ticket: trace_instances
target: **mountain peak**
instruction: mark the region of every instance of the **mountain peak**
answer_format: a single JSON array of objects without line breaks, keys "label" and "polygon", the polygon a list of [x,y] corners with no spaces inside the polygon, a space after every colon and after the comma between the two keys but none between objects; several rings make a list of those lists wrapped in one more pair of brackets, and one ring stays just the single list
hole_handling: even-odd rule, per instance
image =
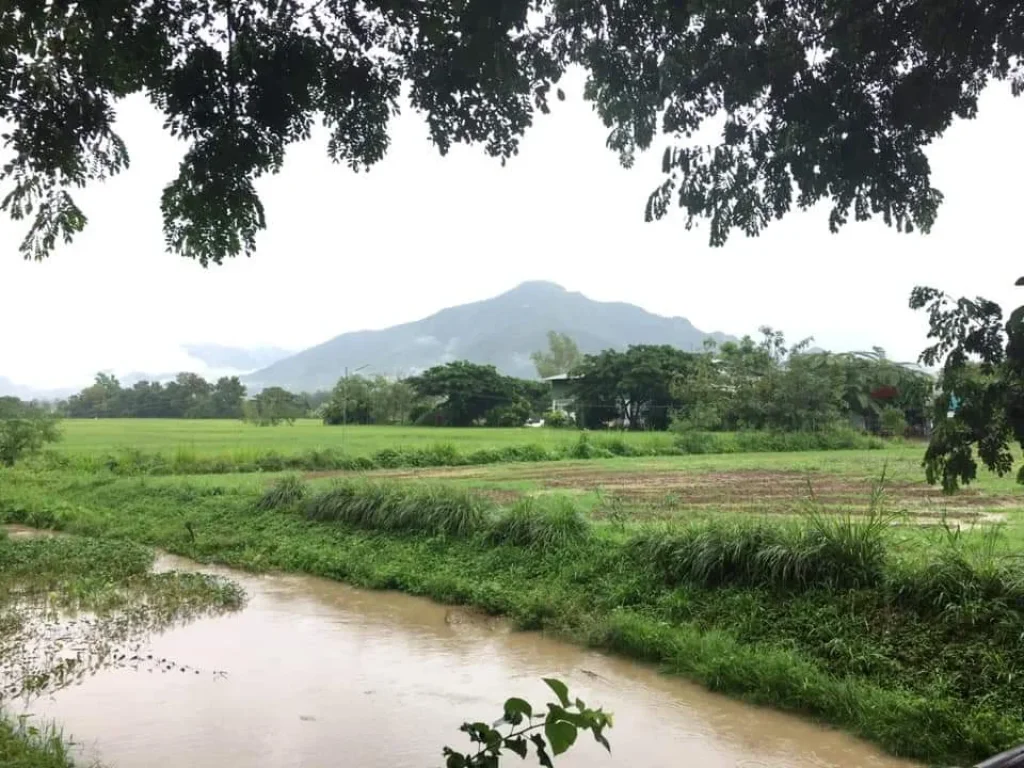
[{"label": "mountain peak", "polygon": [[564,287],[554,282],[541,280],[531,280],[522,282],[514,288],[506,292],[505,295],[555,295],[569,293]]},{"label": "mountain peak", "polygon": [[278,385],[292,390],[307,391],[332,388],[346,367],[366,367],[367,373],[406,377],[438,364],[464,359],[479,364],[490,364],[507,374],[527,378],[536,376],[530,353],[545,349],[550,330],[571,336],[583,353],[596,353],[609,348],[623,349],[632,344],[668,344],[684,350],[699,350],[709,336],[721,342],[729,337],[702,332],[682,317],[661,317],[632,304],[596,301],[550,281],[527,281],[498,296],[442,310],[424,319],[377,331],[363,331],[343,334],[244,377],[245,382],[254,388]]}]

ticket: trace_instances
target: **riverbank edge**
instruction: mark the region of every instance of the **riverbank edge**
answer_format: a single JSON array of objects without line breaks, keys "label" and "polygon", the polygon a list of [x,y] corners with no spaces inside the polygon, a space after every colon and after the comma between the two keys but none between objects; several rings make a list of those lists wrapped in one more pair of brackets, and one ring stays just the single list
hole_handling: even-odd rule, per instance
[{"label": "riverbank edge", "polygon": [[7,768],[73,768],[74,764],[69,757],[71,742],[54,725],[31,726],[7,712],[0,710],[0,764]]},{"label": "riverbank edge", "polygon": [[[225,565],[254,573],[274,570],[318,576],[370,589],[394,589],[445,603],[466,605],[509,618],[523,629],[539,629],[575,643],[660,665],[665,672],[682,676],[705,687],[757,705],[765,705],[837,727],[872,742],[895,755],[944,765],[983,759],[1024,735],[1024,724],[988,710],[965,720],[965,711],[903,690],[888,690],[864,679],[834,677],[818,664],[787,648],[742,643],[726,628],[703,629],[687,623],[671,625],[621,607],[601,616],[562,609],[566,606],[540,603],[526,607],[504,598],[494,584],[483,584],[431,570],[429,558],[387,559],[387,546],[372,546],[365,533],[332,524],[308,523],[286,513],[254,513],[219,505],[218,524],[233,535],[218,544],[218,534],[205,536],[200,549],[176,527],[140,526],[121,510],[109,509],[81,517],[67,507],[55,515],[27,516],[9,508],[0,508],[0,520],[52,528],[75,534],[133,541],[207,563]],[[410,541],[410,536],[375,534],[377,542],[431,548],[430,555],[457,557],[467,543],[434,539]],[[271,525],[282,534],[270,545],[255,533]],[[330,538],[345,548],[344,559],[330,549]]]}]

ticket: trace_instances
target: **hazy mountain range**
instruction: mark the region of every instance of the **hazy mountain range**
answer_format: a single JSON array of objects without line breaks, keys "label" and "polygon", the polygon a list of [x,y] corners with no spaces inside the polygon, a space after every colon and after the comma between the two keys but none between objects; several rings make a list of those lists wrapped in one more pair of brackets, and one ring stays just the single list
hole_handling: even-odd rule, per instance
[{"label": "hazy mountain range", "polygon": [[[252,348],[234,347],[215,344],[185,344],[181,348],[195,364],[186,364],[185,370],[199,374],[211,382],[222,376],[240,376],[261,368],[290,355],[294,351],[273,347],[256,347]],[[14,396],[26,400],[53,400],[62,399],[76,393],[89,384],[91,380],[83,382],[78,386],[43,388],[26,386],[0,374],[0,396]],[[178,374],[178,370],[150,371],[113,371],[107,370],[102,372],[115,374],[123,388],[131,387],[140,381],[165,382],[173,380]]]},{"label": "hazy mountain range", "polygon": [[242,378],[252,390],[274,385],[304,391],[331,388],[348,367],[351,372],[360,367],[364,375],[411,375],[435,365],[461,359],[493,365],[506,374],[524,377],[537,376],[529,354],[547,347],[546,334],[552,330],[569,334],[585,354],[636,344],[669,344],[685,350],[698,350],[709,336],[720,342],[733,338],[717,332],[706,333],[682,317],[663,317],[627,303],[595,301],[551,282],[527,282],[499,296],[442,310],[426,318],[381,330],[350,332],[283,359]]},{"label": "hazy mountain range", "polygon": [[17,397],[24,400],[31,400],[35,399],[48,400],[63,399],[78,390],[71,388],[38,389],[18,384],[8,378],[0,376],[0,397],[7,396]]},{"label": "hazy mountain range", "polygon": [[[722,333],[701,331],[683,317],[664,317],[627,303],[596,301],[553,283],[536,281],[524,283],[494,298],[443,309],[421,320],[380,330],[349,332],[297,353],[274,347],[239,348],[213,344],[187,344],[181,347],[197,364],[191,370],[212,381],[222,375],[239,375],[252,392],[275,384],[297,392],[332,388],[347,368],[368,375],[406,376],[442,363],[462,359],[494,365],[504,373],[527,378],[537,376],[529,355],[547,347],[547,333],[552,330],[569,334],[585,354],[612,348],[622,349],[631,344],[669,344],[685,350],[699,350],[707,336],[720,342],[732,338]],[[41,390],[18,385],[0,375],[0,394],[26,398],[57,399],[78,391],[80,387]],[[166,381],[173,379],[177,372],[132,372],[119,373],[121,385],[128,387],[141,380]]]}]

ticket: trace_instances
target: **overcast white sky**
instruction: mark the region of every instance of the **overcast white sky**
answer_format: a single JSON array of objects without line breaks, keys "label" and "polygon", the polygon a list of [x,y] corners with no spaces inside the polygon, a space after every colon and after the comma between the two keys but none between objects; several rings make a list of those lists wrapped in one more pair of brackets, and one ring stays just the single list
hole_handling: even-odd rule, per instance
[{"label": "overcast white sky", "polygon": [[255,256],[208,269],[164,251],[159,204],[161,190],[174,176],[183,147],[161,131],[161,116],[141,98],[123,102],[118,127],[132,154],[132,169],[113,180],[77,193],[90,221],[85,232],[43,264],[23,262],[16,250],[24,231],[23,224],[0,220],[0,375],[33,387],[87,384],[95,370],[164,372],[196,367],[178,345],[193,342],[300,349],[347,331],[386,326],[423,317],[443,307],[496,295],[525,280],[546,279],[600,300],[625,300],[660,314],[687,316],[699,329],[743,335],[766,323],[784,330],[793,340],[812,335],[822,347],[838,350],[884,346],[895,358],[914,359],[925,342],[925,319],[906,308],[909,291],[921,283],[1017,305],[1024,295],[1012,282],[1024,272],[1019,243],[1024,146],[1020,139],[1024,101],[1011,98],[1008,87],[994,86],[983,97],[978,120],[955,125],[931,150],[936,185],[947,195],[932,235],[901,235],[878,222],[849,226],[839,235],[828,234],[826,208],[791,215],[755,240],[736,234],[724,249],[708,248],[706,227],[686,233],[680,212],[657,224],[643,223],[645,196],[660,180],[660,151],[648,153],[628,172],[604,146],[606,130],[570,83],[568,97],[526,135],[520,155],[503,168],[477,148],[460,147],[442,159],[429,142],[422,119],[410,110],[393,122],[393,145],[387,158],[369,173],[357,175],[326,160],[324,135],[291,149],[283,173],[260,184],[269,222]]}]

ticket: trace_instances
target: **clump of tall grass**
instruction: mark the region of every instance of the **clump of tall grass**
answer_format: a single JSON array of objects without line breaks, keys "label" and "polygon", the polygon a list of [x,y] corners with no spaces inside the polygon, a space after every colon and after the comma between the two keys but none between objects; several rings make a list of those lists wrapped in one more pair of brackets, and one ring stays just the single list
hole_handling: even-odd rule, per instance
[{"label": "clump of tall grass", "polygon": [[587,541],[591,534],[591,526],[584,516],[569,499],[562,497],[552,497],[542,500],[529,497],[520,500],[505,510],[494,522],[488,535],[488,542],[494,545],[514,545],[542,550],[569,549]]},{"label": "clump of tall grass", "polygon": [[307,497],[309,486],[296,475],[289,475],[280,479],[264,492],[256,503],[256,508],[260,510],[279,510],[291,508]]},{"label": "clump of tall grass", "polygon": [[341,522],[360,527],[389,532],[417,532],[433,535],[468,536],[483,528],[487,518],[489,505],[485,499],[468,491],[448,486],[349,481],[337,484],[329,490],[311,497],[305,505],[305,515],[309,520]]},{"label": "clump of tall grass", "polygon": [[884,580],[889,523],[881,512],[870,513],[865,519],[817,512],[800,521],[776,523],[763,520],[716,518],[662,530],[650,530],[634,536],[629,545],[634,555],[640,562],[653,564],[670,584],[691,584],[704,587],[738,585],[777,589],[803,590],[812,588],[843,589],[875,587]]},{"label": "clump of tall grass", "polygon": [[924,614],[939,615],[955,623],[986,623],[1011,621],[1019,629],[1024,623],[1024,560],[1019,553],[1007,553],[1003,547],[1003,531],[998,526],[966,537],[960,528],[949,526],[945,522],[937,532],[940,541],[931,543],[923,556],[900,563],[891,573],[889,588],[895,600]]}]

